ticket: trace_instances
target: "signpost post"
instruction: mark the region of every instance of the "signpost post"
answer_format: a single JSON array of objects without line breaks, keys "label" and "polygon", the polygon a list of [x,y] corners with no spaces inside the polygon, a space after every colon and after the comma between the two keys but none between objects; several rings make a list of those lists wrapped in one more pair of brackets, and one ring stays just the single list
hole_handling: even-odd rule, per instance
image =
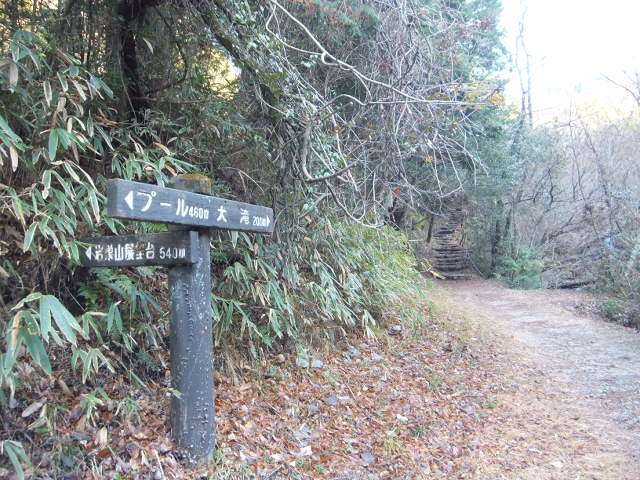
[{"label": "signpost post", "polygon": [[210,229],[214,228],[262,233],[273,232],[273,213],[270,208],[223,199],[211,196],[211,181],[203,176],[184,175],[173,178],[168,188],[118,179],[108,181],[107,194],[107,212],[112,217],[170,224],[173,231],[155,234],[96,237],[85,240],[86,247],[81,254],[82,264],[88,267],[105,267],[169,265],[169,289],[171,309],[170,351],[172,386],[180,395],[171,398],[171,426],[173,439],[191,463],[207,462],[211,457],[215,444],[215,424],[213,370],[213,340],[211,312]]}]

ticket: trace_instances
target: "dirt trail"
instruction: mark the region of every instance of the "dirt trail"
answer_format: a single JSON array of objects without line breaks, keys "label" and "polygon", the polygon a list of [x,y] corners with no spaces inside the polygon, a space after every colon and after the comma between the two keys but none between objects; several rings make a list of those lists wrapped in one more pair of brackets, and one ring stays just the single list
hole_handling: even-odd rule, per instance
[{"label": "dirt trail", "polygon": [[[517,379],[515,393],[502,401],[514,403],[513,414],[523,422],[519,427],[515,421],[511,433],[532,446],[523,451],[523,457],[534,457],[546,449],[550,451],[548,461],[559,455],[565,459],[550,463],[559,467],[555,475],[543,474],[534,469],[527,474],[525,467],[514,478],[619,478],[640,479],[640,334],[634,330],[615,325],[579,312],[577,307],[590,300],[584,293],[570,291],[520,291],[506,289],[495,282],[475,280],[453,282],[439,282],[439,286],[452,310],[482,323],[483,330],[506,340],[503,345]],[[547,445],[563,431],[558,445]],[[504,429],[494,433],[499,436],[509,435]],[[584,440],[573,445],[570,440],[576,438]],[[567,464],[571,465],[573,473],[567,472]],[[504,463],[497,471],[504,472]]]}]

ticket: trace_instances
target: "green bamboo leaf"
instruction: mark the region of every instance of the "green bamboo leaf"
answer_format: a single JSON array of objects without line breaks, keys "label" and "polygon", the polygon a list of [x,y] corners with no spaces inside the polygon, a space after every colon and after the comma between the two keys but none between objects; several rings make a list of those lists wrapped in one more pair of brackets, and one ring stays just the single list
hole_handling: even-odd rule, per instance
[{"label": "green bamboo leaf", "polygon": [[63,129],[56,129],[59,140],[63,148],[68,148],[72,145],[73,137],[67,130]]},{"label": "green bamboo leaf", "polygon": [[0,128],[4,134],[8,136],[11,141],[16,143],[18,144],[22,144],[21,139],[11,128],[5,118],[1,115],[0,116]]},{"label": "green bamboo leaf", "polygon": [[95,190],[88,188],[88,194],[90,202],[96,222],[100,222],[100,214],[99,205]]},{"label": "green bamboo leaf", "polygon": [[35,222],[31,224],[26,233],[24,239],[23,251],[28,251],[33,241],[34,236],[36,228],[39,225]]},{"label": "green bamboo leaf", "polygon": [[90,349],[87,353],[86,357],[83,359],[82,378],[82,382],[85,383],[89,375],[92,363],[94,363],[94,354],[95,350],[94,349]]},{"label": "green bamboo leaf", "polygon": [[52,91],[51,86],[49,80],[45,81],[43,85],[44,93],[47,108],[48,107],[50,107],[53,95],[52,96]]},{"label": "green bamboo leaf", "polygon": [[71,242],[69,245],[70,256],[73,261],[77,263],[81,262],[80,261],[79,251],[78,247],[77,242]]},{"label": "green bamboo leaf", "polygon": [[43,187],[42,195],[43,199],[47,199],[50,190],[51,184],[51,170],[45,170],[44,174],[43,172],[42,180],[44,188]]},{"label": "green bamboo leaf", "polygon": [[18,72],[18,68],[17,63],[13,62],[9,64],[9,84],[12,89],[17,85],[19,76]]},{"label": "green bamboo leaf", "polygon": [[72,178],[72,179],[78,183],[82,183],[81,179],[80,178],[77,174],[74,169],[74,165],[67,161],[63,161],[63,165],[65,169],[69,174]]},{"label": "green bamboo leaf", "polygon": [[35,292],[30,294],[26,297],[19,301],[11,310],[17,310],[23,307],[25,304],[30,302],[41,298],[42,294],[38,292]]},{"label": "green bamboo leaf", "polygon": [[42,340],[37,336],[26,333],[23,338],[28,351],[34,361],[49,375],[52,373],[51,365]]},{"label": "green bamboo leaf", "polygon": [[74,331],[82,332],[81,326],[79,324],[73,316],[60,302],[57,298],[51,295],[44,295],[40,300],[41,316],[43,312],[43,302],[46,316],[48,310],[52,316],[58,328],[70,343],[76,345],[76,336]]},{"label": "green bamboo leaf", "polygon": [[48,149],[49,158],[50,162],[54,161],[56,156],[59,139],[58,137],[58,133],[57,129],[52,129],[49,134]]},{"label": "green bamboo leaf", "polygon": [[21,443],[19,442],[8,440],[0,442],[0,451],[4,450],[15,470],[18,480],[24,480],[25,477],[24,470],[21,464],[22,459],[27,465],[31,466],[28,456],[27,456]]},{"label": "green bamboo leaf", "polygon": [[120,312],[117,304],[112,304],[109,309],[106,319],[107,327],[107,332],[111,332],[115,324],[117,334],[122,332],[122,322]]},{"label": "green bamboo leaf", "polygon": [[40,332],[45,342],[48,342],[49,334],[51,330],[51,317],[50,296],[44,296],[40,298],[39,319],[40,317]]}]

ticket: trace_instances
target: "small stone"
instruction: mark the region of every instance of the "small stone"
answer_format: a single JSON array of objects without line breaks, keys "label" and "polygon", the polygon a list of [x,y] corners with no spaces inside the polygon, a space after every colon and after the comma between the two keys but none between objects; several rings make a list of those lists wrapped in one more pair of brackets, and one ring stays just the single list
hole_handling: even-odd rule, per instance
[{"label": "small stone", "polygon": [[138,444],[134,442],[131,442],[127,444],[125,448],[129,453],[131,453],[139,449],[139,448]]},{"label": "small stone", "polygon": [[361,354],[359,350],[352,346],[348,346],[348,348],[347,349],[349,354],[355,358],[360,358]]},{"label": "small stone", "polygon": [[559,461],[554,461],[556,462],[552,462],[549,464],[559,470],[561,470],[563,467],[563,463]]},{"label": "small stone", "polygon": [[324,363],[320,360],[316,359],[314,360],[313,360],[311,364],[311,368],[318,369],[320,369],[324,367]]},{"label": "small stone", "polygon": [[74,458],[61,454],[60,457],[63,467],[67,469],[71,469],[75,464]]},{"label": "small stone", "polygon": [[292,432],[292,436],[295,441],[301,446],[307,446],[307,441],[311,435],[311,431],[306,425],[302,425],[298,430]]},{"label": "small stone", "polygon": [[163,475],[161,471],[160,470],[156,470],[153,477],[154,480],[161,480],[163,479]]},{"label": "small stone", "polygon": [[329,396],[324,399],[325,403],[326,403],[331,406],[335,406],[338,405],[339,401],[339,399],[337,396],[331,395],[333,396]]},{"label": "small stone", "polygon": [[403,333],[403,327],[400,325],[393,325],[388,331],[389,335],[399,335]]},{"label": "small stone", "polygon": [[404,415],[397,414],[396,417],[401,423],[405,423],[405,425],[409,421],[407,417],[403,416]]},{"label": "small stone", "polygon": [[362,461],[365,466],[375,463],[375,457],[369,452],[363,452],[360,456]]},{"label": "small stone", "polygon": [[311,414],[315,414],[319,413],[320,409],[319,405],[315,403],[311,403],[313,404],[309,404],[307,408],[309,413]]},{"label": "small stone", "polygon": [[89,441],[90,439],[89,435],[79,432],[75,432],[70,435],[70,436],[72,440],[80,443]]},{"label": "small stone", "polygon": [[278,367],[272,366],[263,375],[265,379],[274,378],[280,377],[281,375],[280,371]]},{"label": "small stone", "polygon": [[298,357],[296,361],[296,365],[298,368],[305,369],[309,368],[309,364],[308,360],[304,359],[305,358]]},{"label": "small stone", "polygon": [[158,449],[159,453],[164,455],[165,454],[172,450],[172,447],[168,445],[165,443],[161,443]]}]

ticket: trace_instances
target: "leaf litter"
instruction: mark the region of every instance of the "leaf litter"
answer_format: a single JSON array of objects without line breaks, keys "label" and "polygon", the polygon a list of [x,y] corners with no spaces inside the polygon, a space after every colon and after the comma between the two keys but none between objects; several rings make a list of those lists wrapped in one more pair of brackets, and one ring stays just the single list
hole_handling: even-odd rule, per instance
[{"label": "leaf litter", "polygon": [[[297,367],[295,354],[279,353],[248,369],[239,383],[216,371],[216,405],[218,440],[212,464],[195,470],[185,466],[170,439],[168,424],[170,396],[170,373],[141,389],[132,389],[124,376],[106,375],[101,385],[108,399],[97,403],[92,416],[86,412],[88,389],[80,384],[64,383],[62,372],[40,382],[18,421],[33,422],[34,417],[44,418],[48,408],[56,411],[54,424],[57,445],[40,444],[38,434],[33,435],[30,453],[34,462],[34,478],[174,479],[326,479],[335,480],[432,479],[550,479],[603,478],[630,479],[629,460],[615,445],[621,440],[611,437],[609,425],[574,403],[564,387],[546,377],[543,371],[518,356],[518,351],[503,338],[454,311],[434,315],[432,304],[423,306],[423,324],[408,323],[398,333],[363,342],[361,337],[351,337],[341,346],[317,352],[323,367],[310,369]],[[126,419],[117,413],[128,396],[135,396],[136,411]]]}]

